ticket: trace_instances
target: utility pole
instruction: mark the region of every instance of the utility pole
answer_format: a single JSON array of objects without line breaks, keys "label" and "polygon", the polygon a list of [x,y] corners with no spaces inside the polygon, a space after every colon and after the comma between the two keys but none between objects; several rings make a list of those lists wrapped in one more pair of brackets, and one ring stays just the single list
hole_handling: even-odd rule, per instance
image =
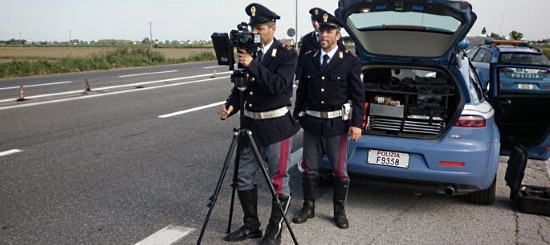
[{"label": "utility pole", "polygon": [[20,45],[18,46],[22,47],[22,43],[21,32],[19,32],[19,37],[20,37],[19,41]]},{"label": "utility pole", "polygon": [[295,29],[296,29],[295,48],[296,50],[298,47],[298,37],[299,39],[298,30],[298,0],[294,0],[296,1],[296,12]]},{"label": "utility pole", "polygon": [[152,32],[152,24],[154,24],[150,21],[149,23],[150,27],[150,48],[153,49],[153,45]]},{"label": "utility pole", "polygon": [[68,32],[69,36],[69,45],[71,48],[72,44],[71,31],[70,28]]},{"label": "utility pole", "polygon": [[[499,33],[497,34],[501,35],[502,33],[502,26],[504,18],[504,14],[506,13],[503,12],[500,25]],[[502,37],[506,38],[505,37],[504,34]]]}]

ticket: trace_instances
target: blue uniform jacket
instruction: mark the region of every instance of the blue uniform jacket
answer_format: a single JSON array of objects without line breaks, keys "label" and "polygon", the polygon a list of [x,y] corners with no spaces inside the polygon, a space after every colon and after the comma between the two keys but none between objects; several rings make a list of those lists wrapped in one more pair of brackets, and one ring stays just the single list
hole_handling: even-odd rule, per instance
[{"label": "blue uniform jacket", "polygon": [[[294,72],[296,68],[297,60],[297,52],[289,46],[282,44],[275,39],[270,49],[264,54],[260,64],[255,58],[247,69],[249,76],[248,84],[244,94],[245,105],[246,110],[253,112],[263,112],[272,110],[287,106],[291,106],[291,98],[293,95]],[[256,144],[260,147],[268,145],[289,138],[298,132],[300,127],[292,117],[289,111],[285,116],[268,119],[252,119],[248,117],[244,117],[244,127],[250,130]],[[235,107],[231,115],[239,111],[242,107],[239,103],[239,90],[234,87],[232,92],[226,104]]]},{"label": "blue uniform jacket", "polygon": [[[316,135],[329,136],[342,134],[348,131],[350,126],[361,127],[364,114],[364,104],[365,100],[364,87],[361,78],[362,71],[359,58],[354,54],[346,50],[339,48],[328,64],[324,72],[320,72],[320,51],[315,50],[305,54],[302,58],[301,75],[297,91],[294,111],[293,114],[295,118],[298,118],[303,129],[309,133]],[[340,117],[331,119],[324,119],[313,117],[306,114],[299,118],[299,113],[306,110],[323,111],[331,111],[340,110],[343,104],[347,103],[349,99],[351,101],[353,110],[351,120],[343,121]]]}]

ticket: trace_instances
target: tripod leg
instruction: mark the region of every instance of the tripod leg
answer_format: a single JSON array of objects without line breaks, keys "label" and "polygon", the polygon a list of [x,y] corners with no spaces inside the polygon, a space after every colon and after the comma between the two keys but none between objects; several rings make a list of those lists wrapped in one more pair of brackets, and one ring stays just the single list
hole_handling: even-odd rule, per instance
[{"label": "tripod leg", "polygon": [[247,136],[251,147],[254,153],[256,159],[267,183],[270,188],[271,194],[272,194],[274,203],[278,206],[279,210],[286,225],[293,240],[294,244],[298,244],[295,236],[286,217],[285,212],[286,207],[282,207],[284,203],[280,200],[267,171],[265,168],[264,163],[265,163],[262,158],[258,148],[252,136],[251,131],[247,130],[244,132]]},{"label": "tripod leg", "polygon": [[[203,236],[211,214],[216,202],[220,191],[231,160],[236,148],[238,141],[239,132],[234,130],[234,136],[230,145],[230,147],[226,157],[224,163],[220,176],[213,195],[209,199],[210,201],[208,205],[209,209],[203,225],[198,239],[197,244],[200,244]],[[233,206],[234,192],[233,190],[233,196],[231,202],[231,206]],[[231,224],[231,216],[229,221]]]}]

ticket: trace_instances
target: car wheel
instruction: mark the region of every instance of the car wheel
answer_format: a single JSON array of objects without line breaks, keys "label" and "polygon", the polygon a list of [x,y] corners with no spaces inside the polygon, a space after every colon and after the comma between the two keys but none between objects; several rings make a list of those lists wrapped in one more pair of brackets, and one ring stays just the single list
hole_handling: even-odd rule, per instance
[{"label": "car wheel", "polygon": [[491,185],[488,189],[478,191],[471,193],[468,194],[468,198],[469,202],[476,204],[483,205],[491,205],[495,202],[496,192],[496,175]]}]

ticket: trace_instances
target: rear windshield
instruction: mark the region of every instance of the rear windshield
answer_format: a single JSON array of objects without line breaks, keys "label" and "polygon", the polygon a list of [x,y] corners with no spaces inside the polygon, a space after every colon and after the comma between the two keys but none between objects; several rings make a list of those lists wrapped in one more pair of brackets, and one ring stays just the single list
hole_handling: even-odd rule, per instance
[{"label": "rear windshield", "polygon": [[499,63],[504,64],[528,65],[549,65],[549,63],[547,59],[543,54],[531,53],[501,53]]},{"label": "rear windshield", "polygon": [[457,31],[461,25],[460,21],[450,16],[436,15],[414,12],[398,12],[385,11],[381,12],[357,13],[350,15],[349,18],[355,27],[360,30],[387,29],[392,29],[396,27],[400,29],[407,29],[407,27],[412,29],[448,33],[453,33]]}]

